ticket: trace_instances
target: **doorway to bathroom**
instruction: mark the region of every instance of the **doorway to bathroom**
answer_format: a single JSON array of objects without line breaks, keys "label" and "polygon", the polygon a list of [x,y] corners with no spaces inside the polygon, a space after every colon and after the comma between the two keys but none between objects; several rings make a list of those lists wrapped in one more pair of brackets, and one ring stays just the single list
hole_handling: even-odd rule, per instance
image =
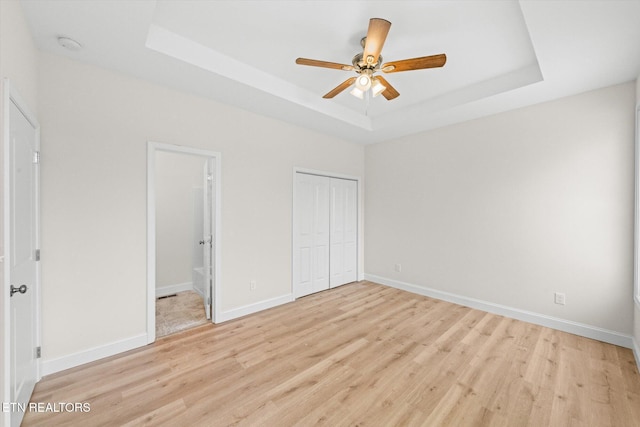
[{"label": "doorway to bathroom", "polygon": [[148,342],[152,342],[157,338],[211,322],[215,319],[217,301],[216,294],[218,273],[219,243],[216,238],[219,234],[219,153],[187,147],[150,142],[148,150],[148,302],[147,325]]}]

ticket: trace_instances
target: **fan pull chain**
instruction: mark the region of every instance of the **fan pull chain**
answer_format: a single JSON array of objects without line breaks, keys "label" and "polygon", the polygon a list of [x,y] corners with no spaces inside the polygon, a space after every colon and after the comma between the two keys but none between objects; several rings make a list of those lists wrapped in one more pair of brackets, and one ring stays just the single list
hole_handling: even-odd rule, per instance
[{"label": "fan pull chain", "polygon": [[365,93],[365,116],[368,116],[369,109],[371,97],[370,91],[368,89]]}]

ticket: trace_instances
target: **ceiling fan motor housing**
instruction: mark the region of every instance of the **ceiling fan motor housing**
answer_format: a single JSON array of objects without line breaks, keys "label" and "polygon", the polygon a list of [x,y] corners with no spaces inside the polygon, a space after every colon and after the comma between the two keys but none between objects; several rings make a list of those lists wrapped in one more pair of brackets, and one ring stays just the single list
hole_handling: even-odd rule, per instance
[{"label": "ceiling fan motor housing", "polygon": [[352,62],[354,69],[357,73],[361,73],[365,69],[371,70],[372,73],[376,71],[380,68],[380,64],[384,61],[381,55],[379,55],[378,60],[375,64],[367,64],[366,60],[363,57],[363,53],[358,53],[353,57]]}]

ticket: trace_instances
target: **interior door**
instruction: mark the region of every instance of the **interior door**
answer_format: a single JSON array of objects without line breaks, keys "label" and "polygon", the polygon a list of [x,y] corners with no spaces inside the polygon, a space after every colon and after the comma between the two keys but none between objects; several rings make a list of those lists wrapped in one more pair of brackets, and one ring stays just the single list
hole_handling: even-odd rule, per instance
[{"label": "interior door", "polygon": [[[38,343],[38,307],[39,277],[37,261],[39,257],[37,251],[39,242],[38,229],[38,196],[39,128],[11,99],[9,110],[9,180],[10,234],[7,258],[9,263],[9,300],[10,400],[19,404],[27,404],[38,379],[37,349]],[[25,412],[11,412],[11,426],[18,426]]]},{"label": "interior door", "polygon": [[293,256],[294,294],[296,298],[314,293],[329,288],[329,194],[330,190],[329,179],[325,177],[301,173],[296,173],[296,204],[294,208],[294,252]]},{"label": "interior door", "polygon": [[213,259],[213,235],[212,231],[213,223],[213,202],[214,198],[213,189],[213,181],[214,177],[213,164],[213,159],[207,159],[204,166],[203,201],[203,237],[201,241],[203,249],[204,302],[204,306],[207,319],[212,319],[212,303]]},{"label": "interior door", "polygon": [[330,210],[330,287],[332,288],[356,281],[357,277],[357,181],[345,179],[330,178],[331,191]]}]

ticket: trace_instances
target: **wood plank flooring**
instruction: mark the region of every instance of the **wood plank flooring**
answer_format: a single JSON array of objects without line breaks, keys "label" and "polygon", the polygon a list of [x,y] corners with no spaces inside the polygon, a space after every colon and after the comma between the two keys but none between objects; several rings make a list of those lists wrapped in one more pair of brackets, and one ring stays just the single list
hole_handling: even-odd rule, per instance
[{"label": "wood plank flooring", "polygon": [[297,300],[289,304],[219,325],[206,325],[161,339],[152,345],[46,377],[36,387],[32,402],[90,402],[90,413],[26,413],[23,426],[57,425],[108,426],[162,425],[173,426],[219,426],[236,425],[259,426],[323,425],[328,426],[636,426],[640,426],[640,379],[631,350],[367,282],[359,282]]}]

